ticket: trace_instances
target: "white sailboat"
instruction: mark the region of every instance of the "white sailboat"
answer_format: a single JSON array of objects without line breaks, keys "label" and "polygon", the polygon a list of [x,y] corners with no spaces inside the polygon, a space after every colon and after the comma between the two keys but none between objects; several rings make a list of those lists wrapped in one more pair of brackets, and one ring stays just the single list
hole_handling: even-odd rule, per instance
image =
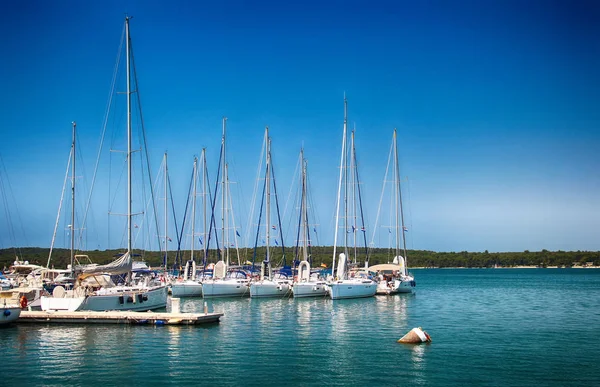
[{"label": "white sailboat", "polygon": [[[197,233],[195,228],[196,218],[197,191],[198,173],[198,160],[194,157],[193,172],[193,182],[191,226],[191,257],[186,263],[182,278],[175,280],[171,285],[172,297],[202,297],[202,284],[199,278],[196,277],[197,273],[197,266],[195,258],[195,246]],[[202,150],[202,159],[204,182],[203,194],[204,220],[204,252],[206,257],[207,250],[206,225],[207,196],[206,177],[205,170],[206,166],[205,149]]]},{"label": "white sailboat", "polygon": [[302,148],[300,156],[301,164],[301,194],[300,213],[301,217],[300,224],[300,230],[302,244],[301,248],[302,254],[302,258],[297,269],[298,273],[292,285],[293,298],[318,297],[322,297],[328,295],[328,290],[325,281],[311,276],[311,270],[308,253],[309,249],[309,235],[308,212],[307,185],[307,162],[304,158],[304,153]]},{"label": "white sailboat", "polygon": [[[351,192],[353,193],[354,184],[350,188],[351,182],[355,182],[355,173],[351,173],[354,162],[354,148],[353,143],[349,148],[347,145],[347,101],[344,97],[344,120],[339,182],[338,189],[338,195],[336,205],[336,224],[334,238],[334,243],[332,273],[333,278],[327,283],[328,291],[331,299],[342,299],[372,297],[376,294],[377,284],[368,277],[367,273],[359,271],[349,275],[348,264],[347,259],[349,250],[348,248],[349,218],[348,197]],[[342,186],[344,189],[344,195],[343,199],[344,205],[344,252],[340,253],[337,271],[335,271],[335,267],[339,221],[340,204],[342,200]],[[358,228],[353,219],[352,230],[354,236]],[[348,162],[348,155],[352,158],[352,162]],[[360,229],[364,231],[364,224]],[[366,262],[365,267],[369,266]]]},{"label": "white sailboat", "polygon": [[[403,209],[397,146],[397,132],[394,128],[392,142],[382,192],[376,223],[379,217],[384,195],[386,182],[388,182],[388,173],[390,169],[390,163],[393,163],[392,168],[392,179],[389,180],[392,184],[391,196],[392,206],[390,210],[391,222],[389,226],[390,236],[393,236],[393,241],[394,258],[392,263],[371,266],[369,269],[379,274],[379,280],[377,290],[377,295],[391,295],[401,293],[411,293],[416,284],[413,276],[408,273],[406,258],[407,258],[406,241],[406,237],[407,227],[405,226]],[[374,230],[372,242],[376,236]],[[402,249],[399,242],[402,241]]]},{"label": "white sailboat", "polygon": [[[73,264],[74,252],[74,235],[71,231],[71,267],[77,279],[73,290],[65,290],[61,285],[55,288],[51,297],[41,297],[41,304],[42,310],[66,310],[70,311],[89,310],[94,311],[117,310],[151,310],[165,307],[167,302],[167,286],[153,284],[147,277],[134,284],[131,283],[132,255],[132,231],[134,226],[132,220],[132,157],[131,102],[131,89],[129,17],[125,17],[125,26],[126,55],[127,77],[127,172],[128,179],[127,198],[127,252],[115,261],[105,265],[87,265],[76,269]],[[72,171],[72,229],[74,229],[75,176],[75,124],[73,128]],[[127,284],[115,286],[107,277],[110,275],[127,273]]]},{"label": "white sailboat", "polygon": [[270,139],[268,135],[268,126],[265,131],[266,162],[265,181],[265,194],[264,199],[266,203],[265,215],[266,235],[265,233],[266,251],[266,257],[261,263],[260,276],[258,280],[250,283],[250,298],[281,297],[290,296],[291,285],[287,277],[280,274],[273,274],[271,263],[270,238],[271,238],[270,231],[272,227],[277,227],[271,225],[271,218],[270,199],[271,195],[270,188],[272,173],[270,145]]},{"label": "white sailboat", "polygon": [[0,291],[0,326],[9,324],[15,321],[19,318],[21,312],[21,308],[17,297],[17,293]]},{"label": "white sailboat", "polygon": [[[233,215],[229,185],[228,166],[226,156],[226,122],[227,118],[223,117],[222,125],[223,129],[221,149],[222,172],[221,187],[222,206],[221,221],[221,242],[223,247],[221,260],[215,264],[212,278],[203,280],[202,293],[203,298],[230,297],[241,297],[250,295],[249,288],[250,282],[245,272],[238,270],[230,270],[230,231],[235,229],[235,218]],[[240,262],[239,250],[235,236],[233,238],[237,256],[237,262]],[[231,228],[229,221],[233,223]]]}]

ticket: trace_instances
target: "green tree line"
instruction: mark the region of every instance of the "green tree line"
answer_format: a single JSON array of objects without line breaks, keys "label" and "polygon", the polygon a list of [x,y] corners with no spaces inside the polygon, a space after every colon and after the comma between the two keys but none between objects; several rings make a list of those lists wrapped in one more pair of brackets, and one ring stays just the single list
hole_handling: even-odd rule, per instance
[{"label": "green tree line", "polygon": [[[423,250],[407,250],[408,267],[446,268],[451,267],[484,268],[497,265],[505,267],[524,266],[583,266],[590,262],[594,265],[600,266],[600,251],[552,251],[494,252],[438,252]],[[0,268],[8,268],[17,259],[44,266],[48,263],[49,248],[28,247],[15,249],[0,249]],[[230,250],[230,258],[234,264],[254,261],[260,263],[265,257],[265,247],[260,247],[255,250],[250,248],[240,249],[239,263],[235,249]],[[95,250],[76,253],[89,256],[89,261],[80,259],[81,263],[92,263],[104,264],[113,260],[122,250]],[[333,246],[315,246],[310,249],[314,267],[323,264],[330,268],[332,262]],[[146,262],[151,267],[162,266],[164,252],[135,250],[134,260]],[[393,253],[388,249],[369,249],[369,265],[393,262]],[[66,268],[70,261],[70,249],[53,249],[50,267]],[[274,265],[281,265],[284,254],[280,247],[272,247],[270,256]],[[349,260],[356,260],[361,266],[365,259],[367,252],[363,249],[349,252]],[[285,249],[285,258],[288,265],[294,260],[296,252],[294,247]],[[174,267],[177,253],[171,250],[168,255],[168,267]],[[179,261],[184,264],[191,256],[190,251],[180,251]],[[218,258],[216,250],[209,250],[208,262],[216,262]],[[194,259],[198,262],[203,262],[203,251],[195,251]],[[338,248],[337,253],[342,252],[343,248]]]}]

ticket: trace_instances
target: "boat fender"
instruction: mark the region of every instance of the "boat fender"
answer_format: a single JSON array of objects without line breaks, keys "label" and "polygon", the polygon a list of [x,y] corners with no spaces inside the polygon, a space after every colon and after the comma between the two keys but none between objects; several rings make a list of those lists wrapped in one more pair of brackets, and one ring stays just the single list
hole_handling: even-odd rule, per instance
[{"label": "boat fender", "polygon": [[144,294],[142,298],[144,300],[142,301],[147,301],[148,299],[148,295],[146,294]]},{"label": "boat fender", "polygon": [[127,299],[127,303],[132,303],[134,300],[132,296],[128,296]]},{"label": "boat fender", "polygon": [[121,295],[117,298],[119,299],[119,304],[122,304],[120,305],[124,304],[124,297],[125,296]]},{"label": "boat fender", "polygon": [[137,297],[139,303],[141,303],[145,300],[143,300],[143,296],[142,294],[138,294]]},{"label": "boat fender", "polygon": [[416,281],[412,280],[410,283],[411,287],[416,287]]},{"label": "boat fender", "polygon": [[7,317],[11,315],[11,311],[7,309],[5,309],[3,313],[3,315]]},{"label": "boat fender", "polygon": [[20,303],[21,309],[26,309],[28,304],[28,301],[25,295],[22,295],[20,298]]},{"label": "boat fender", "polygon": [[165,321],[163,320],[156,320],[155,323],[155,325],[161,325],[159,326],[165,325]]}]

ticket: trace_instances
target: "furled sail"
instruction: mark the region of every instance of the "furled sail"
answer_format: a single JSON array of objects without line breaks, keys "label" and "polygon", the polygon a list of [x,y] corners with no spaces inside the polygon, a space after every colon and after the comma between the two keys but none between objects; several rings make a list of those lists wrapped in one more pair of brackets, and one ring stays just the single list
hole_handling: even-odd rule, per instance
[{"label": "furled sail", "polygon": [[104,265],[90,265],[80,266],[76,268],[76,272],[81,274],[77,277],[81,280],[88,277],[98,274],[102,273],[113,274],[122,274],[131,271],[132,267],[132,262],[130,254],[127,252],[119,258],[112,262]]}]

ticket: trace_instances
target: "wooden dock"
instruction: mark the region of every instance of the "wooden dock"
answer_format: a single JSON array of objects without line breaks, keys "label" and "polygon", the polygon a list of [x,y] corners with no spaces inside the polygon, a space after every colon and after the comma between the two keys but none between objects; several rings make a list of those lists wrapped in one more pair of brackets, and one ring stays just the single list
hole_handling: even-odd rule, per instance
[{"label": "wooden dock", "polygon": [[143,324],[154,325],[193,325],[213,323],[218,323],[223,313],[176,313],[154,312],[107,311],[102,312],[92,311],[79,311],[75,312],[57,311],[45,312],[47,311],[22,311],[19,318],[15,323],[52,323],[85,324],[130,324],[139,325]]}]

